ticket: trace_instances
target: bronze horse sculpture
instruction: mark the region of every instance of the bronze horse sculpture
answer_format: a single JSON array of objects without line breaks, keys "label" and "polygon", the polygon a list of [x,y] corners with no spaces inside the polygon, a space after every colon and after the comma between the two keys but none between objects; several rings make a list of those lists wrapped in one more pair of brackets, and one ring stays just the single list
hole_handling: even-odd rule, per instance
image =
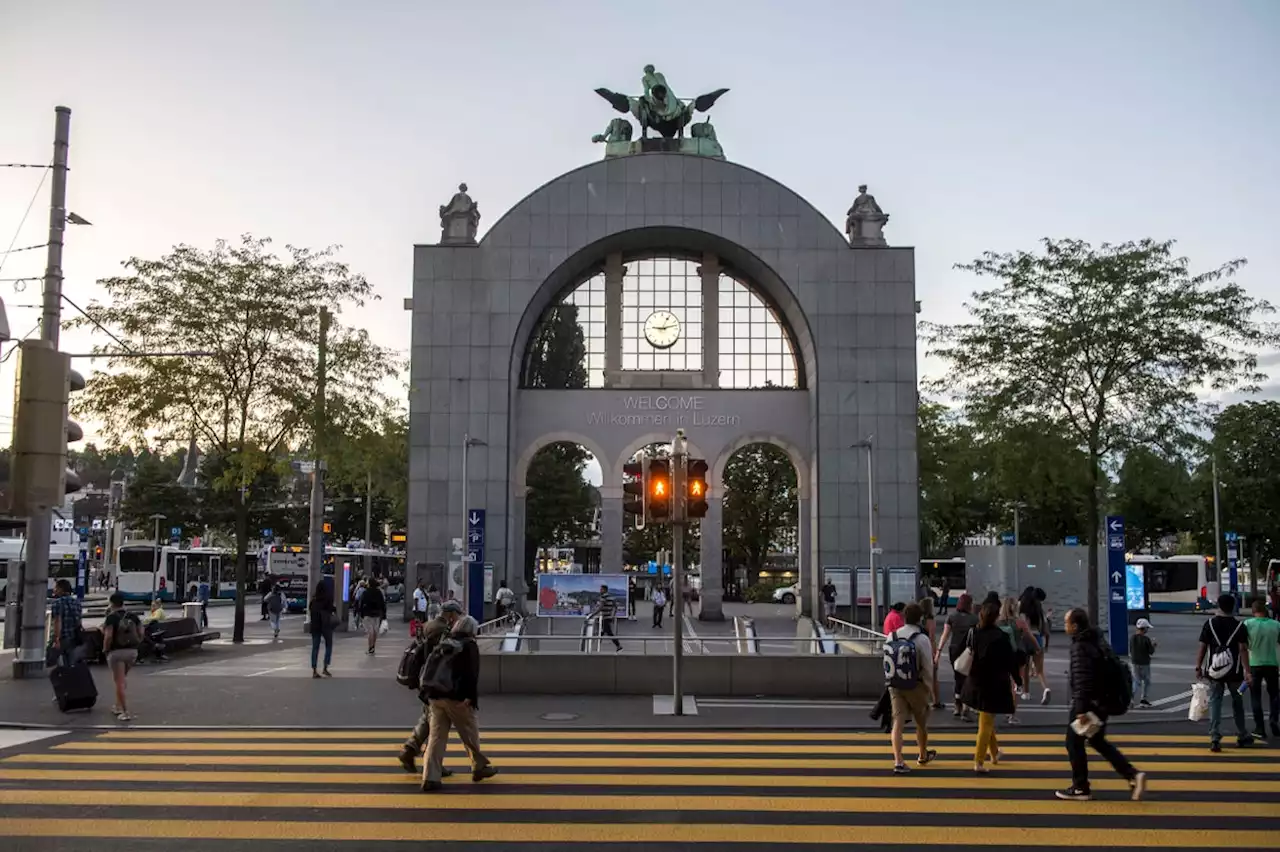
[{"label": "bronze horse sculpture", "polygon": [[641,126],[641,139],[648,138],[648,131],[652,129],[665,138],[675,138],[683,135],[683,129],[692,121],[694,112],[707,112],[728,89],[722,88],[687,102],[676,97],[667,84],[663,75],[651,65],[645,67],[643,81],[645,92],[642,96],[632,97],[603,88],[595,89],[596,93],[608,101],[617,112],[633,114]]}]

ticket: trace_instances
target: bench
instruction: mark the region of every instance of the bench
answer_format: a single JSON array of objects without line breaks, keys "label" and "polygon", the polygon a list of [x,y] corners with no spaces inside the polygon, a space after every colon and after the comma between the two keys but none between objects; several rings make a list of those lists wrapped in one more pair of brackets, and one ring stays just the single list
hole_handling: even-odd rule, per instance
[{"label": "bench", "polygon": [[[205,641],[221,638],[220,632],[209,630],[201,631],[196,620],[188,618],[179,618],[159,622],[159,641],[164,647],[165,653],[200,645]],[[86,628],[83,632],[83,646],[86,661],[92,663],[106,662],[103,651],[104,637],[100,628]]]}]

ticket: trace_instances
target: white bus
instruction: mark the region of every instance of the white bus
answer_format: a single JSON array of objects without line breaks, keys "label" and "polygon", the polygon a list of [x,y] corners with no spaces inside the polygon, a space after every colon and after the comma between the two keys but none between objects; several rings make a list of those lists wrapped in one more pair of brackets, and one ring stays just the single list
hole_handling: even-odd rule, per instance
[{"label": "white bus", "polygon": [[[50,544],[48,578],[48,594],[51,595],[57,579],[67,579],[75,586],[80,546],[72,544],[56,544]],[[10,576],[16,579],[19,564],[26,561],[26,549],[27,540],[23,538],[0,538],[0,602],[6,602]]]},{"label": "white bus", "polygon": [[[167,545],[160,548],[160,563],[157,571],[156,548],[154,542],[134,541],[121,544],[117,552],[117,589],[127,601],[150,601],[154,596],[166,601],[180,601],[187,597],[192,585],[209,584],[211,597],[235,597],[235,554],[223,549],[203,547],[191,548]],[[246,554],[249,565],[250,589],[256,574],[256,554]]]}]

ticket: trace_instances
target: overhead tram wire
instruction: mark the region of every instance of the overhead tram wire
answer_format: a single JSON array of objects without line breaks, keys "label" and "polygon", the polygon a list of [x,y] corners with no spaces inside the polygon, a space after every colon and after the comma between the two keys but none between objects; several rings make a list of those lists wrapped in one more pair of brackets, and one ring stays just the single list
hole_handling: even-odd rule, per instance
[{"label": "overhead tram wire", "polygon": [[[117,336],[104,326],[72,300],[63,292],[60,297],[70,306],[84,317],[97,328],[118,344],[126,353],[133,354],[137,354]],[[109,353],[102,353],[104,357],[109,357]]]},{"label": "overhead tram wire", "polygon": [[0,254],[0,271],[3,271],[4,265],[20,234],[39,194],[52,169],[52,164],[47,165],[39,183],[34,191],[23,215],[4,254]]}]

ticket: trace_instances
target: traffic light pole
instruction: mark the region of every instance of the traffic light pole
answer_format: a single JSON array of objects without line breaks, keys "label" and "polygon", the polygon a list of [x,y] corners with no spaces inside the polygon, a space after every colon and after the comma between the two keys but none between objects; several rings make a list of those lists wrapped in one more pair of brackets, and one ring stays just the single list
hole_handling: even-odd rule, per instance
[{"label": "traffic light pole", "polygon": [[686,473],[687,451],[683,430],[679,430],[672,443],[671,490],[671,516],[673,539],[673,582],[672,595],[676,603],[676,616],[673,621],[673,713],[678,716],[684,715],[683,708],[682,670],[683,666],[683,623],[685,612],[683,593],[684,549],[684,527],[687,515]]},{"label": "traffic light pole", "polygon": [[[308,581],[307,600],[311,602],[324,576],[324,464],[322,450],[322,437],[325,425],[325,399],[327,363],[327,339],[330,317],[328,309],[321,306],[319,314],[319,331],[317,387],[314,409],[313,463],[310,504]],[[343,590],[341,573],[336,563],[332,589],[334,606],[341,612]],[[311,607],[307,606],[304,616],[304,630],[310,632]],[[241,491],[241,501],[245,497]]]},{"label": "traffic light pole", "polygon": [[[41,507],[28,514],[25,568],[22,573],[22,605],[17,649],[13,664],[14,678],[40,677],[44,675],[45,621],[48,581],[48,561],[51,537],[51,507]],[[43,287],[43,308],[41,322],[41,338],[57,348],[59,341],[62,288],[62,262],[63,234],[66,222],[66,185],[71,109],[59,105],[55,110],[55,129],[47,258]]]}]

